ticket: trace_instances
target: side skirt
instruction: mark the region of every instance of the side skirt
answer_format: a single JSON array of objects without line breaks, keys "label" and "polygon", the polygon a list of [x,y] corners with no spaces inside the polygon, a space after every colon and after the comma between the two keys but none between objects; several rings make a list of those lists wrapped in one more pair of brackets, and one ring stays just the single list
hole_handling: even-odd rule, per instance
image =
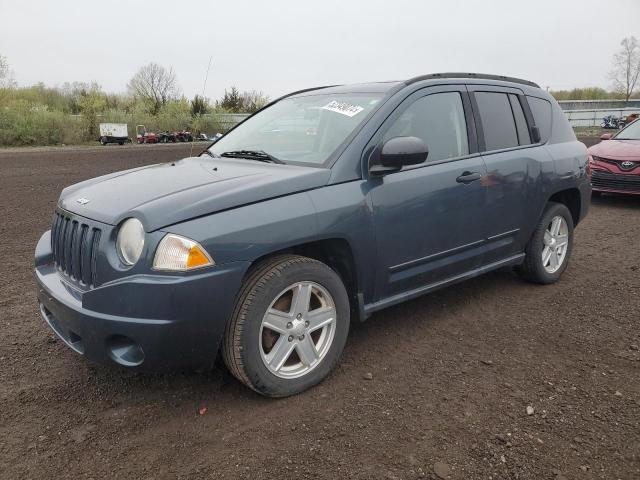
[{"label": "side skirt", "polygon": [[[453,277],[392,296],[367,305],[361,304],[359,309],[361,313],[360,317],[364,321],[373,313],[380,310],[405,301],[410,300],[431,292],[465,280],[479,276],[499,268],[521,264],[525,256],[524,252],[490,264],[489,264]],[[362,295],[358,295],[359,302],[363,302]]]}]

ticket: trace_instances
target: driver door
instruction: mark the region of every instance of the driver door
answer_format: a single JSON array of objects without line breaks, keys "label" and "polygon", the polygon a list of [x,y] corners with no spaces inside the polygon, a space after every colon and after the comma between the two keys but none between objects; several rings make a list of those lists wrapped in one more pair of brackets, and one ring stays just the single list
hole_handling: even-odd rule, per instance
[{"label": "driver door", "polygon": [[407,98],[386,121],[376,137],[372,141],[376,144],[397,136],[414,136],[422,139],[427,145],[429,152],[426,163],[410,166],[378,178],[372,177],[371,201],[373,205],[379,268],[376,285],[377,299],[386,298],[449,279],[479,267],[482,262],[485,189],[482,184],[486,169],[482,158],[478,153],[469,97],[464,85],[429,87],[416,92]]}]

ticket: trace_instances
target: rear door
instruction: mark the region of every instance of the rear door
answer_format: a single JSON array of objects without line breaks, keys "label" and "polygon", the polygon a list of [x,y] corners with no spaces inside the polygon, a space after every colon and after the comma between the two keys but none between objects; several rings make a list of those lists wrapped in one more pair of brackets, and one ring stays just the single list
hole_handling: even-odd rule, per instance
[{"label": "rear door", "polygon": [[549,159],[547,152],[532,142],[532,134],[530,122],[530,112],[522,91],[513,88],[479,85],[469,85],[478,135],[478,144],[487,168],[487,176],[482,180],[486,190],[485,209],[483,213],[485,234],[487,240],[486,251],[483,263],[488,264],[507,258],[522,251],[531,233],[531,227],[535,222],[543,180],[540,166]]},{"label": "rear door", "polygon": [[424,140],[430,150],[425,164],[405,167],[400,171],[368,179],[374,216],[378,258],[377,298],[385,298],[453,277],[478,267],[482,261],[484,188],[480,179],[487,173],[481,157],[477,152],[474,123],[465,85],[424,88],[409,96],[385,122],[370,144],[376,145],[397,136],[415,136]]}]

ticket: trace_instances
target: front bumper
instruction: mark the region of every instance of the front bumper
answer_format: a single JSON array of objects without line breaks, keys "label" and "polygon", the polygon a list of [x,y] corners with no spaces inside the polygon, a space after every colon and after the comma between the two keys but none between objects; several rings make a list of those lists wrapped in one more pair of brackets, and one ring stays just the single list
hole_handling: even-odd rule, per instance
[{"label": "front bumper", "polygon": [[68,347],[94,361],[101,363],[114,363],[129,367],[155,371],[184,367],[210,366],[215,359],[227,321],[231,314],[236,294],[249,265],[249,262],[234,262],[183,275],[146,274],[132,276],[105,283],[96,288],[79,288],[53,264],[50,242],[50,232],[46,232],[37,244],[35,256],[35,271],[38,287],[38,299],[43,318]]},{"label": "front bumper", "polygon": [[640,173],[629,174],[625,173],[616,173],[609,171],[598,169],[592,169],[591,180],[592,187],[594,191],[626,194],[635,195],[640,195]]}]

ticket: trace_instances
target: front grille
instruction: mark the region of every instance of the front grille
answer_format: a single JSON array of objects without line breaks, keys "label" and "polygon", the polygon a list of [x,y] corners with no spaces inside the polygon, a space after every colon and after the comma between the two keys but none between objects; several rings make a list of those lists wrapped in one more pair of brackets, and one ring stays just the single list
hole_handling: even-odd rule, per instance
[{"label": "front grille", "polygon": [[628,161],[620,160],[616,160],[607,158],[599,157],[593,157],[597,160],[614,165],[615,165],[620,169],[627,172],[631,172],[640,166],[640,161],[632,161],[630,166]]},{"label": "front grille", "polygon": [[51,244],[54,261],[59,270],[74,280],[91,287],[96,284],[96,261],[101,233],[100,229],[87,224],[81,220],[56,212],[51,232]]},{"label": "front grille", "polygon": [[592,173],[591,183],[594,188],[600,188],[608,190],[612,190],[636,192],[640,193],[640,175],[636,175],[614,174],[597,170],[593,170]]}]

